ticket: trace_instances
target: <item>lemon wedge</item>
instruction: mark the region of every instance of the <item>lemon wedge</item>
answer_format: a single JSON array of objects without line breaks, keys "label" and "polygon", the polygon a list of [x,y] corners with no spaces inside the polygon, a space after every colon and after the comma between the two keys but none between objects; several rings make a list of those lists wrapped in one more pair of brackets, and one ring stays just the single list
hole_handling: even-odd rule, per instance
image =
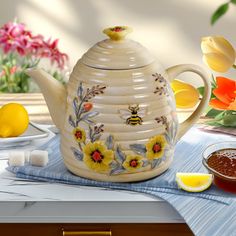
[{"label": "lemon wedge", "polygon": [[198,173],[182,173],[178,172],[180,173],[176,173],[176,181],[179,187],[184,190],[190,192],[199,192],[203,191],[207,189],[211,186],[213,180],[213,176],[212,174]]}]

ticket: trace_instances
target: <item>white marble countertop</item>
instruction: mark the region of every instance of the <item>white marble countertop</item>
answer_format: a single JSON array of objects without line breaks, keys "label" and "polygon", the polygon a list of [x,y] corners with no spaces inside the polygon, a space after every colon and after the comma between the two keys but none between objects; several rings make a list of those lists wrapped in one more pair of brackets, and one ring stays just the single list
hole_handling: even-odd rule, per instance
[{"label": "white marble countertop", "polygon": [[[0,223],[17,222],[22,222],[51,223],[55,222],[66,223],[152,223],[184,223],[183,218],[166,202],[161,199],[144,194],[126,191],[116,191],[99,188],[60,184],[55,183],[37,182],[20,179],[16,178],[13,174],[5,170],[8,161],[3,158],[7,154],[3,151],[0,151]],[[41,144],[47,140],[43,139],[23,148],[30,149]],[[49,135],[52,137],[53,133]]]}]

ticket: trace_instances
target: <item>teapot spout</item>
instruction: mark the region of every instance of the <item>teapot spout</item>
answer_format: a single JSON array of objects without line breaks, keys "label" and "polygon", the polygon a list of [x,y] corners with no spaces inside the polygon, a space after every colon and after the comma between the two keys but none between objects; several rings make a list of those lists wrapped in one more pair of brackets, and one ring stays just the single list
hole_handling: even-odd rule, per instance
[{"label": "teapot spout", "polygon": [[55,79],[49,74],[43,70],[38,68],[34,68],[32,69],[28,69],[26,70],[26,74],[33,78],[39,87],[41,91],[42,92],[48,107],[51,116],[54,123],[60,131],[64,123],[66,104],[66,100],[67,94],[65,86]]}]

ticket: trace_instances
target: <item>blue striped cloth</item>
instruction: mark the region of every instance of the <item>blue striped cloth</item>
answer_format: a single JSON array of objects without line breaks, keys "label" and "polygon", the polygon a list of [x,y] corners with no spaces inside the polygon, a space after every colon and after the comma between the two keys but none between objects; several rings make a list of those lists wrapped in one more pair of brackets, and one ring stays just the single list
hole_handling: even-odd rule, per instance
[{"label": "blue striped cloth", "polygon": [[167,201],[180,213],[195,235],[205,235],[209,236],[218,235],[222,236],[232,235],[236,235],[236,199],[235,195],[224,192],[214,186],[202,193],[188,193],[178,189],[175,180],[175,176],[176,172],[207,172],[202,164],[202,152],[208,145],[225,140],[230,141],[235,140],[235,137],[227,135],[203,132],[194,126],[178,143],[176,147],[174,160],[169,170],[160,176],[146,181],[135,183],[119,183],[101,182],[90,180],[73,175],[65,167],[62,160],[59,148],[59,141],[60,137],[56,136],[40,148],[49,151],[49,164],[43,168],[30,166],[18,167],[7,167],[8,170],[16,174],[17,177],[44,181],[91,186],[113,189],[129,190],[138,192],[147,193],[162,198]]}]

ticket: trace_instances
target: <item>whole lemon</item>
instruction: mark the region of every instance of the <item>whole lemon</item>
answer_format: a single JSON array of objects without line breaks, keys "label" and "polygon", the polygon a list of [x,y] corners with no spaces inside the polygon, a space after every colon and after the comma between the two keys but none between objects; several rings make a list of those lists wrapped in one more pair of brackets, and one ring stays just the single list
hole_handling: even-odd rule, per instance
[{"label": "whole lemon", "polygon": [[29,122],[29,118],[28,113],[24,107],[20,104],[16,103],[8,103],[0,108],[0,137],[4,138],[9,137],[16,137],[24,133],[28,126]]}]

